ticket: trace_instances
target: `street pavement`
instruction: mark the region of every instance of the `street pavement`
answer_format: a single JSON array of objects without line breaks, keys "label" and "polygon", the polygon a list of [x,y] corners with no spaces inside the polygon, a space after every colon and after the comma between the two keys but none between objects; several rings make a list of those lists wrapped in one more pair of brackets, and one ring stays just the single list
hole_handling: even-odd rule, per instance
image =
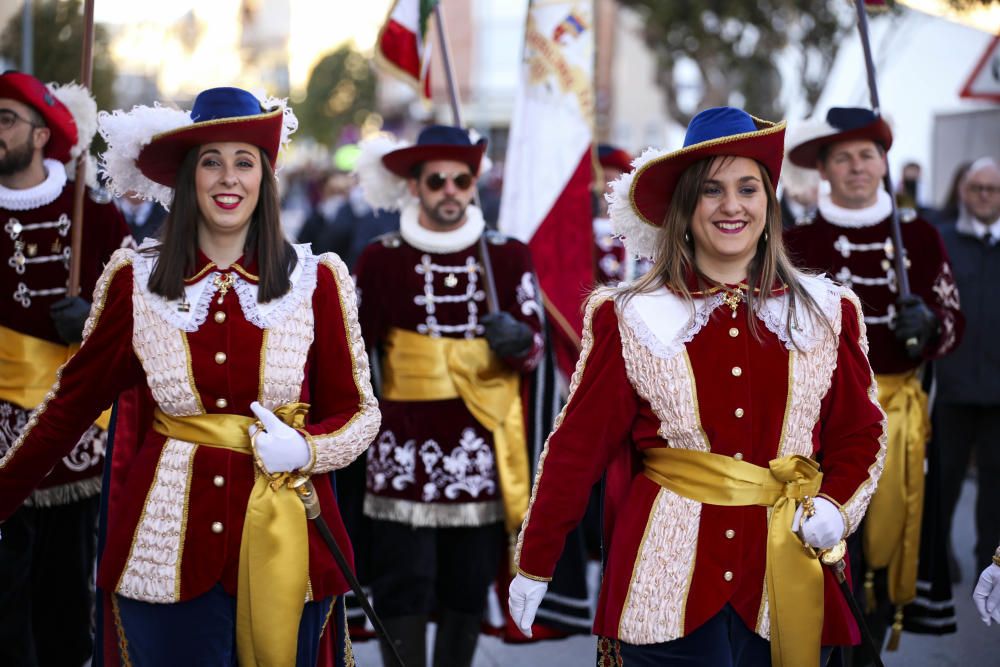
[{"label": "street pavement", "polygon": [[[962,581],[953,587],[958,629],[956,634],[934,637],[904,633],[898,652],[883,652],[884,667],[1000,667],[1000,625],[985,626],[979,618],[971,599],[971,594],[979,573],[985,564],[973,563],[974,533],[974,497],[976,486],[974,480],[966,480],[954,522],[952,539],[954,550],[962,571]],[[509,645],[491,637],[481,637],[473,667],[575,667],[595,665],[595,640],[592,636],[578,637],[527,645]],[[376,642],[370,641],[353,646],[358,667],[379,667],[381,663]],[[428,647],[431,651],[433,629],[429,629]]]}]

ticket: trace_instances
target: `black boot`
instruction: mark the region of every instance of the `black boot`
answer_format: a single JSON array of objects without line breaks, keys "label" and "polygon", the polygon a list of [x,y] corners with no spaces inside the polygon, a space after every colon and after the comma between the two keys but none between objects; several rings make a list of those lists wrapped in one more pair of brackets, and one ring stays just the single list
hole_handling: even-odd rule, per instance
[{"label": "black boot", "polygon": [[464,613],[452,610],[442,609],[438,617],[438,624],[434,646],[434,667],[471,667],[481,627],[482,614],[478,613],[474,614]]},{"label": "black boot", "polygon": [[[409,616],[392,617],[383,619],[383,624],[403,662],[404,667],[426,667],[426,631],[428,615],[413,615]],[[384,641],[380,641],[380,646],[384,667],[399,667],[389,647]]]}]

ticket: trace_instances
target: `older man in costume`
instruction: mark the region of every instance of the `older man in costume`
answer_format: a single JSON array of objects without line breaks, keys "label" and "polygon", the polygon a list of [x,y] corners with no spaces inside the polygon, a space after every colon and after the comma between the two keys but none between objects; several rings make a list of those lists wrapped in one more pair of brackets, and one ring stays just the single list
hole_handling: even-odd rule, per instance
[{"label": "older man in costume", "polygon": [[[46,85],[30,75],[13,71],[0,74],[0,254],[4,259],[0,272],[0,377],[0,456],[4,455],[25,428],[32,410],[41,403],[59,368],[77,348],[91,304],[83,298],[67,296],[74,186],[68,182],[76,167],[63,165],[86,152],[96,131],[96,104],[85,89],[74,85]],[[91,654],[92,576],[96,546],[96,523],[107,426],[106,417],[89,428],[70,453],[61,459],[21,508],[4,523],[0,552],[0,665],[81,664]],[[80,269],[82,294],[89,295],[110,255],[131,237],[122,218],[105,193],[90,189],[84,199]]]},{"label": "older man in costume", "polygon": [[[885,470],[862,530],[851,547],[860,580],[864,582],[864,600],[869,612],[874,612],[877,596],[894,604],[893,638],[897,642],[903,619],[903,606],[915,599],[923,497],[925,445],[929,435],[927,400],[919,373],[925,361],[946,355],[958,345],[964,329],[957,287],[938,231],[909,208],[899,211],[905,255],[904,259],[913,294],[900,296],[894,258],[899,250],[892,242],[892,202],[882,183],[887,169],[886,154],[892,143],[892,133],[885,121],[865,108],[832,108],[826,118],[826,131],[789,147],[789,160],[800,167],[816,169],[829,186],[829,193],[820,194],[817,214],[805,219],[785,234],[790,253],[803,268],[822,271],[856,291],[864,307],[870,347],[869,358],[878,380],[879,400],[889,417],[889,444]],[[879,639],[885,636],[887,609],[869,618]],[[883,594],[881,576],[887,576],[887,589]]]},{"label": "older man in costume", "polygon": [[[381,139],[363,145],[358,170],[364,192],[374,206],[401,210],[400,231],[380,237],[367,247],[356,264],[360,318],[365,341],[380,354],[382,427],[369,455],[364,513],[372,520],[372,584],[375,606],[409,666],[425,665],[425,635],[429,613],[437,612],[434,665],[471,665],[489,584],[494,579],[507,536],[520,524],[528,501],[528,472],[521,376],[536,367],[542,352],[540,309],[529,251],[522,243],[487,231],[480,210],[471,204],[485,149],[485,141],[473,142],[465,130],[448,126],[425,127],[414,146],[400,145]],[[488,311],[488,292],[496,294],[496,312]]]}]

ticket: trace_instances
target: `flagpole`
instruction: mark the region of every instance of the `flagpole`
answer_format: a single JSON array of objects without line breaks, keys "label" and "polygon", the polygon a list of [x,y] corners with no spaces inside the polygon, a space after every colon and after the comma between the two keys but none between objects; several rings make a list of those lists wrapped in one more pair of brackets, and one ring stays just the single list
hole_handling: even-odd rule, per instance
[{"label": "flagpole", "polygon": [[[904,298],[910,296],[911,290],[906,267],[906,253],[902,238],[901,227],[889,170],[889,162],[886,154],[886,170],[883,182],[891,203],[891,231],[894,248],[893,259],[900,296]],[[869,35],[867,16],[864,0],[855,0],[855,7],[858,18],[858,26],[864,54],[868,85],[872,109],[876,116],[881,117],[880,104],[877,86],[875,67],[873,59]],[[907,345],[908,349],[915,346]]]},{"label": "flagpole", "polygon": [[[454,124],[464,129],[464,125],[454,69],[452,64],[445,27],[442,8],[440,1],[435,4],[434,11],[437,31],[447,83]],[[483,282],[485,287],[488,312],[494,313],[500,310],[494,277],[485,234],[479,237],[479,253],[483,271]],[[476,206],[480,206],[478,191],[473,190],[473,201]]]},{"label": "flagpole", "polygon": [[[80,264],[82,237],[84,195],[86,190],[86,174],[87,152],[83,151],[78,157],[74,194],[71,230],[71,249],[67,297],[79,296],[80,291]],[[84,0],[84,28],[81,61],[80,84],[89,91],[92,87],[94,23],[94,0]]]}]

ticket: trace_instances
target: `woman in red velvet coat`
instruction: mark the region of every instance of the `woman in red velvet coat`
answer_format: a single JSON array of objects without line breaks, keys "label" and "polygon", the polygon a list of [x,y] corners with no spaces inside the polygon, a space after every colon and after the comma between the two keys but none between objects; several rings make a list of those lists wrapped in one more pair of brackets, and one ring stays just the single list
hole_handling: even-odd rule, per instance
[{"label": "woman in red velvet coat", "polygon": [[530,505],[517,546],[518,573],[510,587],[510,613],[527,633],[568,530],[582,517],[591,485],[606,471],[605,532],[607,560],[595,623],[599,665],[820,665],[836,645],[856,643],[859,634],[833,578],[816,559],[817,551],[833,547],[858,526],[880,476],[885,448],[884,415],[876,401],[860,305],[853,293],[823,278],[805,275],[791,267],[781,244],[781,219],[773,187],[780,173],[784,125],[758,120],[735,108],[715,108],[699,113],[688,128],[683,149],[668,154],[649,150],[609,194],[611,216],[629,251],[653,259],[655,268],[636,282],[615,289],[599,288],[587,303],[582,353],[572,380],[570,397],[541,458]]},{"label": "woman in red velvet coat", "polygon": [[[104,644],[108,663],[159,665],[315,665],[318,661],[354,664],[344,639],[341,595],[349,586],[314,528],[308,524],[292,482],[312,475],[325,518],[344,552],[351,553],[327,473],[347,465],[368,448],[380,422],[356,312],[353,283],[344,264],[333,253],[314,257],[307,246],[290,246],[281,232],[274,164],[279,148],[297,121],[279,100],[260,100],[242,89],[217,88],[199,94],[190,113],[159,107],[102,116],[102,131],[110,146],[104,158],[112,190],[137,192],[172,206],[160,239],[113,255],[97,285],[80,352],[61,369],[57,382],[16,443],[0,461],[0,518],[8,516],[101,411],[122,393],[115,442],[108,469],[106,541],[98,570],[98,585],[107,595],[112,642]],[[321,654],[321,635],[336,629],[335,651]]]}]

